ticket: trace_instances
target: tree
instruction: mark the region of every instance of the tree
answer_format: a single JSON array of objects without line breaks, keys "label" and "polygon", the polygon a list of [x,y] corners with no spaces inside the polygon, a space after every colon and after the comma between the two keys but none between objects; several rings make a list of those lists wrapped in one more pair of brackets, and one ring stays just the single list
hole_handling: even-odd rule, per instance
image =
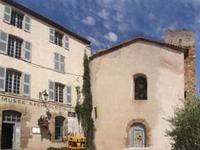
[{"label": "tree", "polygon": [[176,109],[175,112],[174,116],[167,121],[169,121],[171,125],[171,129],[169,130],[167,130],[167,135],[171,138],[172,142],[172,149],[175,150],[200,150],[200,99],[196,97],[192,96],[188,96],[184,102],[182,107]]},{"label": "tree", "polygon": [[94,140],[94,123],[92,117],[92,112],[93,108],[92,99],[91,88],[90,79],[90,75],[89,60],[86,54],[84,56],[84,61],[83,63],[84,67],[83,84],[82,92],[83,96],[84,99],[82,104],[81,105],[78,101],[75,109],[78,117],[79,123],[80,121],[84,132],[84,134],[86,138],[86,149],[89,150],[93,150],[95,149]]}]

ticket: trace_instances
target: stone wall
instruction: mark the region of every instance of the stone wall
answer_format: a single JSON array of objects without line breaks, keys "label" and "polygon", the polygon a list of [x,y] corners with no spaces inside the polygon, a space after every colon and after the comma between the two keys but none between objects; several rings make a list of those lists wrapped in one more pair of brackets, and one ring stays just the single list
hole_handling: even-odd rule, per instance
[{"label": "stone wall", "polygon": [[[62,116],[65,118],[64,123],[64,135],[67,135],[67,130],[68,126],[67,117],[68,111],[72,109],[70,108],[65,105],[61,105],[49,102],[45,102],[45,105],[42,101],[30,99],[12,95],[10,94],[4,94],[0,93],[0,122],[2,122],[2,112],[5,110],[11,110],[16,111],[21,113],[21,119],[20,123],[21,127],[21,150],[43,150],[48,148],[49,147],[63,147],[67,144],[62,141],[55,140],[55,117],[58,116]],[[47,111],[47,107],[51,115],[51,117],[49,127],[49,132],[43,130],[43,132],[41,129],[41,134],[32,133],[32,128],[35,127],[39,127],[38,123],[38,119],[39,119],[41,115],[45,115]],[[0,123],[0,132],[2,127],[2,123]],[[0,137],[0,143],[1,141],[1,135]]]},{"label": "stone wall", "polygon": [[185,92],[194,92],[195,94],[196,84],[196,74],[195,70],[196,62],[196,58],[195,41],[195,34],[193,31],[185,30],[177,30],[175,31],[167,31],[165,34],[165,42],[170,44],[185,48],[189,49],[188,50],[188,55],[185,59],[184,65],[185,71],[185,88]]}]

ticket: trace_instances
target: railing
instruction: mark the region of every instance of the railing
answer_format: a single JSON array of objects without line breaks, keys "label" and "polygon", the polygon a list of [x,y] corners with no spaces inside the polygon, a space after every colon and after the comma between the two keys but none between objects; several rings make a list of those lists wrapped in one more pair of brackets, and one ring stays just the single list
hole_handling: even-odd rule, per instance
[{"label": "railing", "polygon": [[134,147],[129,147],[131,148],[126,148],[122,150],[150,150],[150,148],[148,147],[140,147],[142,148]]}]

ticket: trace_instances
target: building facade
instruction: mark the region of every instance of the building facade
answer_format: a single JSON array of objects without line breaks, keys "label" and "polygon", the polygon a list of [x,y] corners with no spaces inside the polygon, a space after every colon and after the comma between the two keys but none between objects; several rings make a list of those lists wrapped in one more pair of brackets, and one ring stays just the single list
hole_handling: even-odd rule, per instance
[{"label": "building facade", "polygon": [[90,52],[89,47],[90,43],[89,41],[63,27],[48,19],[36,13],[13,1],[1,0],[0,3],[0,136],[0,141],[1,149],[3,149],[43,150],[51,146],[54,147],[60,147],[64,146],[63,137],[77,129],[76,119],[75,118],[74,107],[76,104],[76,90],[82,86],[83,62],[83,58],[85,51],[89,56]]},{"label": "building facade", "polygon": [[[96,54],[92,56],[90,65],[91,69],[91,84],[94,104],[97,108],[98,116],[95,122],[96,126],[96,130],[95,141],[97,150],[106,150],[110,149],[119,150],[169,150],[171,149],[169,137],[166,137],[166,130],[169,129],[169,123],[165,120],[172,116],[175,108],[180,105],[185,95],[185,91],[188,87],[192,87],[194,90],[195,74],[195,57],[189,53],[195,54],[194,32],[180,31],[169,32],[166,35],[166,43],[155,41],[150,39],[138,38],[114,47]],[[187,42],[185,36],[179,35],[184,33],[188,35]],[[172,43],[176,41],[178,36],[179,45]],[[190,72],[190,76],[188,76],[188,72]]]}]

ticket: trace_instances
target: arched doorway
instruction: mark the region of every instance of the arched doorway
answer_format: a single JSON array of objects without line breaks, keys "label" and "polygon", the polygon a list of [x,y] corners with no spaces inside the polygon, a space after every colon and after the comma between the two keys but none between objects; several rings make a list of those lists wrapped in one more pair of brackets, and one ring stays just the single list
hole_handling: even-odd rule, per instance
[{"label": "arched doorway", "polygon": [[16,149],[16,150],[20,149],[21,130],[21,124],[20,126],[21,117],[21,113],[16,111],[10,110],[6,110],[4,111],[3,112],[2,126],[1,141],[1,148],[2,150],[7,149]]}]

